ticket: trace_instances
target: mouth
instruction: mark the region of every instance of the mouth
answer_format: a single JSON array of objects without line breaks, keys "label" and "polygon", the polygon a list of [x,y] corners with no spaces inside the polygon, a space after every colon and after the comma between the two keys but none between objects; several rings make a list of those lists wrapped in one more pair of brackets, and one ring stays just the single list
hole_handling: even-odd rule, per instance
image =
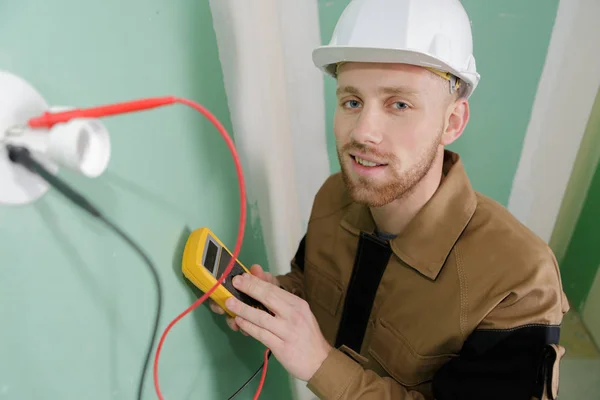
[{"label": "mouth", "polygon": [[381,177],[387,165],[387,164],[379,162],[378,160],[370,159],[353,154],[349,154],[352,161],[352,169],[356,175],[357,174],[362,177],[375,179],[377,177]]},{"label": "mouth", "polygon": [[363,156],[362,157],[357,155],[351,154],[350,153],[350,157],[353,159],[354,163],[359,165],[363,167],[370,168],[382,167],[388,164],[382,163],[381,163],[376,160],[370,159]]}]

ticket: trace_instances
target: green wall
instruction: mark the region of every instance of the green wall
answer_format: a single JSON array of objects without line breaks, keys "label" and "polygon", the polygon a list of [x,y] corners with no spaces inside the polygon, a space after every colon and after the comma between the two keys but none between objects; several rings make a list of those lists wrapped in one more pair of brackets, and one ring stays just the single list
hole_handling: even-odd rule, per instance
[{"label": "green wall", "polygon": [[570,301],[577,310],[582,310],[600,264],[600,231],[599,227],[600,215],[600,169],[596,169],[588,194],[564,258],[561,263],[561,272],[566,293]]},{"label": "green wall", "polygon": [[[479,71],[482,77],[479,87],[471,98],[471,119],[462,137],[449,148],[461,154],[475,189],[493,198],[506,206],[517,167],[538,84],[544,63],[557,10],[558,0],[506,0],[500,1],[462,0],[463,4],[471,19],[474,39],[474,51]],[[328,43],[337,19],[349,0],[319,0],[322,43]],[[332,128],[333,114],[335,106],[335,80],[328,78],[325,85],[327,110],[328,148],[332,173],[339,170]]]},{"label": "green wall", "polygon": [[582,311],[600,265],[600,224],[600,166],[598,162],[600,155],[600,91],[594,105],[578,154],[550,244],[561,251],[556,252],[560,263],[565,291],[571,302],[577,310]]},{"label": "green wall", "polygon": [[[108,231],[52,191],[32,205],[0,209],[0,397],[16,399],[106,400],[134,398],[155,307],[155,290],[145,265],[130,249]],[[0,68],[24,77],[41,92],[50,104],[82,107],[149,96],[174,94],[196,100],[210,109],[231,130],[208,0],[148,0],[83,2],[75,0],[34,1],[0,2]],[[183,279],[179,264],[183,244],[190,229],[208,225],[233,249],[238,225],[238,198],[237,183],[231,157],[221,137],[201,115],[183,106],[105,119],[112,136],[112,159],[106,174],[93,181],[63,171],[60,175],[92,199],[106,214],[139,242],[157,265],[166,290],[161,330],[199,296]],[[262,361],[263,348],[255,340],[229,330],[223,319],[202,306],[177,324],[167,338],[161,358],[160,381],[166,399],[225,399],[255,371]],[[282,399],[291,398],[287,374],[272,357],[262,397]],[[260,226],[248,226],[241,258],[246,264],[267,262]],[[155,399],[150,372],[144,398]],[[238,398],[250,399],[258,383],[258,379]]]}]

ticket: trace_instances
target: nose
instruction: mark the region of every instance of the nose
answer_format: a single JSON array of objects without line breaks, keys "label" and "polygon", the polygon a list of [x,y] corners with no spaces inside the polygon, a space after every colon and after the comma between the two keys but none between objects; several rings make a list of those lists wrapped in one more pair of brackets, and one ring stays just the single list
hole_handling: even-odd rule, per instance
[{"label": "nose", "polygon": [[362,110],[357,120],[351,135],[353,140],[361,144],[372,145],[377,145],[381,143],[383,135],[380,128],[381,118],[375,110],[370,110],[365,107]]}]

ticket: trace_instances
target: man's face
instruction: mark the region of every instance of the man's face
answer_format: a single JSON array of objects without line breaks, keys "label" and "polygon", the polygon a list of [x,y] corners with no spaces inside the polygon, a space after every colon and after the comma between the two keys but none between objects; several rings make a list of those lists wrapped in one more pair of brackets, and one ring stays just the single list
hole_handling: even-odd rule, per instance
[{"label": "man's face", "polygon": [[349,63],[341,65],[338,71],[337,104],[334,123],[337,150],[344,180],[354,200],[372,207],[380,207],[404,196],[428,173],[435,159],[443,153],[443,134],[447,128],[448,111],[454,101],[449,92],[448,83],[426,69],[402,64]]}]

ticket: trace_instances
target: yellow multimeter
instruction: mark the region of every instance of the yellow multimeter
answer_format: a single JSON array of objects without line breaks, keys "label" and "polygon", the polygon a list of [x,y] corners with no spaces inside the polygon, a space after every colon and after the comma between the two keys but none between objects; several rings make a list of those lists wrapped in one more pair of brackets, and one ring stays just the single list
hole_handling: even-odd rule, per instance
[{"label": "yellow multimeter", "polygon": [[[185,277],[189,280],[198,288],[205,293],[213,287],[225,271],[231,260],[232,254],[208,227],[202,227],[192,232],[188,238],[184,250],[182,261],[182,271]],[[236,260],[229,275],[215,291],[209,296],[231,316],[236,317],[225,305],[225,301],[231,297],[235,297],[239,300],[253,307],[269,312],[261,303],[236,289],[232,284],[232,280],[235,276],[250,272],[240,261]]]}]

